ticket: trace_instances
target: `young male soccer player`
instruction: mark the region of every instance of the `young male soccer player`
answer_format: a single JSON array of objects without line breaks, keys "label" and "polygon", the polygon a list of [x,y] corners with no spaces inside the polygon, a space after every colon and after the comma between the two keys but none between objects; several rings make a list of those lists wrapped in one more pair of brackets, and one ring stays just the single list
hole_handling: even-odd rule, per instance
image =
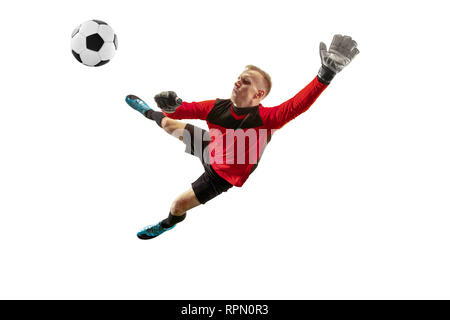
[{"label": "young male soccer player", "polygon": [[[359,52],[355,41],[349,36],[335,35],[328,51],[324,42],[320,43],[321,66],[317,76],[303,89],[292,98],[275,107],[267,108],[261,105],[261,101],[269,94],[271,87],[271,77],[258,67],[249,64],[234,84],[230,99],[220,99],[188,103],[181,100],[173,91],[163,92],[155,96],[155,101],[162,112],[152,110],[143,100],[133,95],[126,96],[126,101],[130,106],[157,123],[160,127],[186,144],[186,152],[199,157],[206,171],[192,184],[190,188],[175,199],[170,208],[169,216],[158,223],[146,227],[136,235],[141,239],[151,239],[175,227],[175,225],[185,219],[187,211],[210,200],[234,186],[241,187],[256,168],[264,149],[274,132],[299,115],[307,110],[330,83],[334,76],[350,63]],[[197,119],[206,120],[209,132],[189,124],[173,119]]]}]

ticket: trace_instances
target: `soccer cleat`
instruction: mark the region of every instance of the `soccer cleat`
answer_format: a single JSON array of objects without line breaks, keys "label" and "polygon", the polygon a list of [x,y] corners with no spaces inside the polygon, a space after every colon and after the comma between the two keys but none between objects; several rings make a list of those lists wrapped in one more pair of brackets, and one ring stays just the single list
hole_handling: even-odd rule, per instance
[{"label": "soccer cleat", "polygon": [[145,227],[145,228],[136,234],[139,239],[146,240],[154,238],[167,231],[172,229],[176,226],[175,225],[171,227],[165,229],[162,225],[162,221],[158,223],[158,224],[150,226]]},{"label": "soccer cleat", "polygon": [[129,106],[130,106],[134,109],[145,115],[145,112],[149,110],[152,110],[143,100],[138,97],[134,95],[128,95],[125,100]]}]

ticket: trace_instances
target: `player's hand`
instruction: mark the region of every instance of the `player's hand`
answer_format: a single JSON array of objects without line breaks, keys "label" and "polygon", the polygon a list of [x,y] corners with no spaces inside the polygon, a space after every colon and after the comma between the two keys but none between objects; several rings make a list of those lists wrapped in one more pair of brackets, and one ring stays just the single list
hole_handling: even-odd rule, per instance
[{"label": "player's hand", "polygon": [[319,71],[318,75],[320,80],[325,83],[329,84],[335,75],[340,72],[343,68],[349,64],[359,52],[357,48],[357,43],[349,36],[343,36],[338,34],[334,36],[330,47],[328,51],[325,43],[321,42],[320,45],[320,54],[322,65]]},{"label": "player's hand", "polygon": [[158,107],[167,113],[171,113],[175,112],[178,107],[182,104],[182,99],[181,99],[177,96],[175,92],[171,91],[165,91],[158,94],[154,97],[155,102],[157,103]]}]

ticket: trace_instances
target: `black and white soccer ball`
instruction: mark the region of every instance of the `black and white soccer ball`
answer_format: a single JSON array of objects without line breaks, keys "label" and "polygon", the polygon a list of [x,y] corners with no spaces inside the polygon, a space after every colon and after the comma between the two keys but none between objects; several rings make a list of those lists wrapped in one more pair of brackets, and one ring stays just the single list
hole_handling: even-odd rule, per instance
[{"label": "black and white soccer ball", "polygon": [[97,67],[108,63],[114,56],[118,46],[118,40],[112,28],[105,22],[98,20],[90,20],[81,24],[73,31],[71,43],[72,53],[77,60],[84,65]]}]

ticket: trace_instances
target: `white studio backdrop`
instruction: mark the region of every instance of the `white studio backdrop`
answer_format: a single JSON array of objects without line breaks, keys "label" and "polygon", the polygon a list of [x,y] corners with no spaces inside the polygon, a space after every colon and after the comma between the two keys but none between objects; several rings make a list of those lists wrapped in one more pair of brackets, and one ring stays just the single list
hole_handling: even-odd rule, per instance
[{"label": "white studio backdrop", "polygon": [[[0,299],[445,299],[450,299],[449,216],[449,105],[446,55],[449,51],[445,1],[379,1],[370,3],[358,1],[80,1],[12,1],[0,4],[1,57],[0,152]],[[173,230],[151,241],[139,241],[134,234],[143,227],[167,217],[171,202],[203,173],[199,160],[184,153],[184,145],[124,104],[125,95],[133,93],[150,102],[156,93],[171,89],[188,102],[230,97],[234,81],[247,64],[256,64],[271,74],[274,88],[262,105],[275,106],[290,98],[312,80],[320,67],[319,41],[329,44],[335,33],[351,35],[358,43],[361,54],[339,75],[310,109],[275,134],[257,169],[242,188],[235,188],[188,213],[187,219]],[[111,63],[98,68],[84,67],[70,54],[70,34],[79,23],[91,19],[100,19],[111,25],[118,36],[119,48]],[[191,122],[206,129],[205,122]]]}]

